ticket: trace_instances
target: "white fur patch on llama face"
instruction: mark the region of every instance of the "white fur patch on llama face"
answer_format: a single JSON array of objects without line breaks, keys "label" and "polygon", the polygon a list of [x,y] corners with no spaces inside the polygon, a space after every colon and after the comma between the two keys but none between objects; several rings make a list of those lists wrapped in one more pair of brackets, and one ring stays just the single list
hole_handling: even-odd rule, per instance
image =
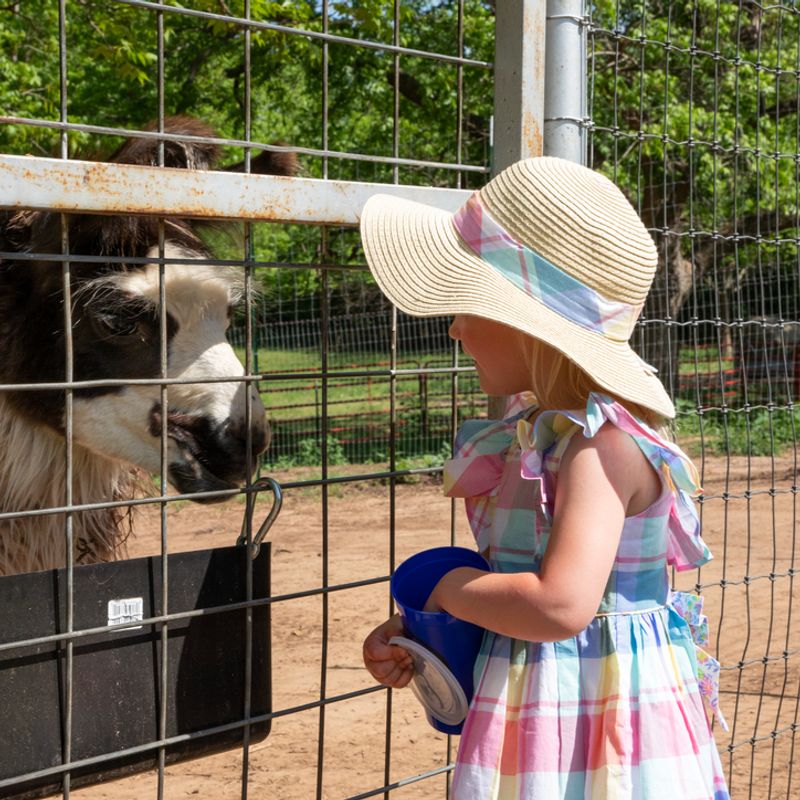
[{"label": "white fur patch on llama face", "polygon": [[[164,277],[167,311],[180,326],[193,327],[201,323],[203,319],[216,316],[226,320],[229,305],[238,301],[242,294],[242,270],[236,267],[210,265],[190,262],[197,255],[166,242],[165,246],[164,259],[188,259],[187,263],[171,263],[164,266]],[[115,275],[110,279],[118,289],[149,301],[154,308],[158,308],[160,292],[159,264],[146,264],[140,268]],[[147,254],[147,258],[158,258],[158,248],[153,248]]]},{"label": "white fur patch on llama face", "polygon": [[[230,307],[240,296],[240,282],[233,269],[188,263],[175,263],[164,265],[164,291],[169,324],[167,378],[199,382],[166,386],[168,414],[162,423],[162,391],[159,385],[130,385],[118,391],[90,396],[76,394],[73,404],[73,432],[77,443],[103,455],[133,463],[155,474],[161,470],[161,424],[166,426],[168,441],[167,463],[171,481],[184,491],[221,488],[213,485],[215,477],[228,485],[245,480],[244,445],[249,435],[253,457],[266,447],[267,431],[264,409],[257,391],[238,379],[246,373],[226,337]],[[140,300],[158,311],[161,291],[158,264],[149,264],[144,267],[102,278],[106,287]],[[189,258],[191,254],[166,244],[165,258]],[[251,397],[251,427],[248,435],[245,425],[248,390]],[[125,378],[125,364],[120,365],[120,377]],[[159,349],[158,340],[150,345]]]}]

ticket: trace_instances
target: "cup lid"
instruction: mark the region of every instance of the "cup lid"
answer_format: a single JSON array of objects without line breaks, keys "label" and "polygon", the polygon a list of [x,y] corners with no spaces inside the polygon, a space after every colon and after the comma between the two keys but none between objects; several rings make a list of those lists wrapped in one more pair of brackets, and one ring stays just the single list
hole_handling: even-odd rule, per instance
[{"label": "cup lid", "polygon": [[469,706],[465,692],[452,672],[440,658],[418,642],[402,636],[396,636],[389,639],[389,644],[400,646],[409,652],[413,660],[414,674],[410,686],[411,690],[426,710],[439,721],[449,725],[457,725],[465,719]]}]

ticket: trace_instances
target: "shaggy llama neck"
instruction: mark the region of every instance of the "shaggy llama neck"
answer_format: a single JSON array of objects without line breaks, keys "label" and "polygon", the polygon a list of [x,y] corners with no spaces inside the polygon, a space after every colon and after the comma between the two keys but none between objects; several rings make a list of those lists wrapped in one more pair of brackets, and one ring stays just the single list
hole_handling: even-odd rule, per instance
[{"label": "shaggy llama neck", "polygon": [[[14,412],[0,394],[0,511],[7,512],[66,506],[66,449],[64,438],[45,427],[33,424]],[[66,565],[66,514],[60,513],[0,520],[0,575],[62,567]],[[112,560],[123,555],[124,542],[129,532],[129,508],[116,508],[73,513],[73,548],[75,564]],[[133,483],[130,467],[73,444],[73,505],[103,502],[132,496]]]}]

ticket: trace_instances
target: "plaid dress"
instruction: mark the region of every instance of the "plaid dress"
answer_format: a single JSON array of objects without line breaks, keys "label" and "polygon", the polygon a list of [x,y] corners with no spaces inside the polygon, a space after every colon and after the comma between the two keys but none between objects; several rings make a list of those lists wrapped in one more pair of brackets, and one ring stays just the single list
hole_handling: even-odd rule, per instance
[{"label": "plaid dress", "polygon": [[686,570],[704,564],[712,557],[701,537],[693,498],[699,491],[696,471],[687,457],[607,396],[591,395],[585,412],[541,412],[533,425],[527,422],[531,407],[498,421],[475,420],[465,423],[458,436],[455,454],[445,467],[445,493],[465,498],[470,523],[479,547],[497,572],[537,571],[548,540],[560,461],[573,434],[592,437],[606,421],[629,433],[663,479],[663,494],[648,509],[625,520],[618,551],[597,615],[583,632],[564,641],[542,643],[517,640],[487,631],[475,669],[475,692],[461,737],[453,781],[454,800],[715,800],[730,800],[703,699],[725,727],[717,705],[718,663],[700,648],[708,637],[699,596],[670,592],[667,565]]}]

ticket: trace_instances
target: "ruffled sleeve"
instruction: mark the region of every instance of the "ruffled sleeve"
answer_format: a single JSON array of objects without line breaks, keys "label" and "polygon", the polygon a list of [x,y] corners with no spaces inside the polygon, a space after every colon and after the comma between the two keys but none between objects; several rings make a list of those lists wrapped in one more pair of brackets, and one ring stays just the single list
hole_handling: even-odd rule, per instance
[{"label": "ruffled sleeve", "polygon": [[453,457],[444,463],[444,492],[447,496],[464,498],[467,516],[479,550],[483,552],[488,549],[491,517],[490,510],[491,504],[498,491],[505,466],[507,453],[514,442],[517,419],[531,411],[523,405],[527,397],[522,395],[513,397],[506,410],[512,412],[502,420],[469,420],[462,425],[456,438]]},{"label": "ruffled sleeve", "polygon": [[648,426],[631,414],[625,407],[605,396],[593,393],[588,400],[584,423],[579,413],[571,415],[583,428],[586,437],[594,436],[606,420],[630,434],[635,440],[645,456],[659,473],[672,492],[674,499],[670,513],[667,547],[667,562],[677,570],[682,571],[702,566],[713,558],[700,533],[700,522],[694,499],[702,494],[698,473],[692,461],[676,444],[666,441]]}]

